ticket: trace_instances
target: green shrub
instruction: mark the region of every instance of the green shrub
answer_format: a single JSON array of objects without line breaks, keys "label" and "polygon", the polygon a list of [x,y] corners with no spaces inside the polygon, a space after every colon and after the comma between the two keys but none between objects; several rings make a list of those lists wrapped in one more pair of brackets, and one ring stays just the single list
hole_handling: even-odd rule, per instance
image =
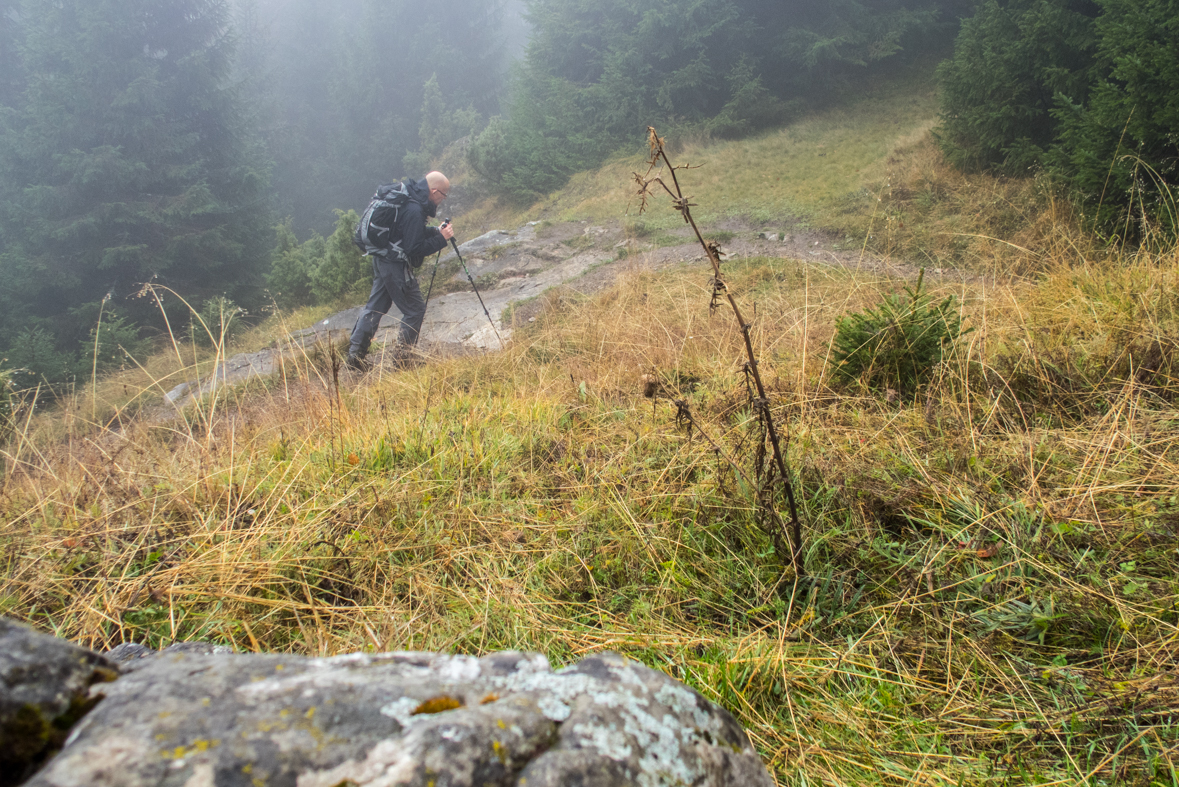
[{"label": "green shrub", "polygon": [[21,330],[7,353],[10,378],[19,390],[31,389],[45,383],[54,384],[66,382],[76,365],[76,356],[71,353],[60,351],[54,336],[42,327],[33,327]]},{"label": "green shrub", "polygon": [[80,376],[89,377],[92,371],[103,372],[119,368],[126,363],[128,358],[144,359],[150,348],[150,342],[140,337],[140,329],[125,318],[113,312],[108,312],[103,318],[100,324],[91,329],[87,344],[79,362]]},{"label": "green shrub", "polygon": [[510,156],[507,146],[507,123],[502,116],[497,115],[492,117],[482,132],[475,138],[467,152],[468,163],[481,176],[493,184],[501,184],[511,166]]},{"label": "green shrub", "polygon": [[354,228],[360,218],[355,211],[337,211],[337,225],[332,235],[326,239],[324,256],[314,264],[311,283],[313,295],[318,303],[332,303],[362,287],[366,289],[372,278],[372,266],[370,261],[359,253],[352,240]]},{"label": "green shrub", "polygon": [[266,278],[272,296],[281,307],[288,308],[310,304],[312,300],[311,278],[314,261],[324,257],[324,243],[322,237],[316,234],[304,244],[299,244],[292,228],[292,219],[288,218],[275,227],[276,245],[272,253],[270,271]]},{"label": "green shrub", "polygon": [[197,316],[193,319],[191,329],[194,342],[207,346],[226,344],[238,333],[243,325],[240,319],[246,312],[225,296],[217,296],[206,301]]},{"label": "green shrub", "polygon": [[4,378],[0,385],[9,384],[20,392],[47,385],[55,388],[75,378],[89,380],[93,372],[101,373],[119,368],[128,362],[128,357],[143,358],[150,349],[150,340],[142,338],[140,329],[127,318],[111,310],[103,311],[100,323],[98,316],[101,305],[96,302],[70,309],[71,318],[83,324],[90,323],[91,327],[85,336],[63,348],[63,343],[48,330],[38,325],[24,328],[17,334],[4,359]]},{"label": "green shrub", "polygon": [[372,275],[370,262],[357,251],[352,241],[353,232],[359,217],[355,211],[337,211],[337,223],[332,235],[326,239],[315,233],[306,242],[299,244],[288,219],[276,227],[276,245],[272,254],[271,269],[266,281],[276,302],[286,308],[311,304],[331,304],[367,285]]},{"label": "green shrub", "polygon": [[830,358],[836,376],[848,381],[858,381],[875,390],[892,389],[903,395],[912,394],[947,350],[963,332],[954,297],[949,296],[937,304],[922,289],[924,272],[922,268],[915,288],[905,288],[905,294],[888,295],[877,308],[838,318]]}]

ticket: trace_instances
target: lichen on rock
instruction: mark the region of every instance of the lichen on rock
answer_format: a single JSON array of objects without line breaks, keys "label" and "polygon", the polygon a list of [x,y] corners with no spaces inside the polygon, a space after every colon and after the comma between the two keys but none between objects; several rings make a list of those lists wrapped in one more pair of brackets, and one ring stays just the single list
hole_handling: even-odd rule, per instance
[{"label": "lichen on rock", "polygon": [[554,673],[543,655],[508,652],[481,657],[415,653],[361,654],[322,658],[214,652],[211,647],[189,646],[156,653],[126,647],[117,655],[128,660],[124,676],[104,689],[106,696],[61,752],[28,782],[31,787],[118,786],[231,787],[396,787],[602,787],[684,785],[699,787],[766,787],[773,784],[740,726],[727,712],[662,673],[612,654],[601,654]]}]

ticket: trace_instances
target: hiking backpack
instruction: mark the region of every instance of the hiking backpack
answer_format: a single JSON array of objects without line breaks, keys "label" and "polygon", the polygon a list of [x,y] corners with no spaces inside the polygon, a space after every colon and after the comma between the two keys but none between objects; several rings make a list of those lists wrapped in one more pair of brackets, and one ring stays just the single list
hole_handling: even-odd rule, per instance
[{"label": "hiking backpack", "polygon": [[353,239],[354,245],[366,256],[385,251],[390,248],[393,232],[398,220],[401,208],[411,199],[404,182],[380,185],[354,230]]}]

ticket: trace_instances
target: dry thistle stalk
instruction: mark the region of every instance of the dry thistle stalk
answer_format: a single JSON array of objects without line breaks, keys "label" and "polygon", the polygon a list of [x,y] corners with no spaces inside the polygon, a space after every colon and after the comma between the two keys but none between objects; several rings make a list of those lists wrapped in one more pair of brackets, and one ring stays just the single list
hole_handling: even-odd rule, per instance
[{"label": "dry thistle stalk", "polygon": [[[721,270],[721,247],[714,241],[705,239],[691,215],[691,208],[697,205],[682,193],[676,172],[693,168],[686,165],[673,165],[666,154],[665,141],[652,126],[647,128],[651,156],[646,175],[634,174],[640,200],[640,216],[645,210],[654,185],[658,185],[671,197],[674,208],[691,227],[710,261],[713,270],[711,310],[718,308],[722,299],[729,303],[741,329],[747,358],[745,367],[747,376],[754,384],[756,396],[750,390],[750,403],[758,417],[759,425],[763,431],[757,458],[757,475],[761,485],[756,494],[758,513],[767,517],[775,524],[769,531],[778,549],[786,529],[773,503],[775,490],[780,486],[788,505],[791,521],[791,558],[797,576],[803,576],[801,526],[794,494],[777,427],[773,419],[769,402],[751,339],[752,324],[745,319],[734,296],[728,287]],[[772,452],[772,464],[765,470],[764,455],[767,438]],[[651,175],[662,164],[670,177],[671,186],[658,175]],[[677,402],[680,419],[685,418],[686,402]],[[690,412],[686,417],[692,423]]]}]

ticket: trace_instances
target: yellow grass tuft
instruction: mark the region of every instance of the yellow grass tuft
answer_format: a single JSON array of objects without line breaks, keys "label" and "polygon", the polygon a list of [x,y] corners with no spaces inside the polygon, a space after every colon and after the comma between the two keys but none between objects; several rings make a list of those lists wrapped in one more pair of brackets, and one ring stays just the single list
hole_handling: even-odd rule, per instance
[{"label": "yellow grass tuft", "polygon": [[755,340],[802,485],[809,580],[799,584],[777,559],[727,464],[707,442],[678,428],[667,398],[646,399],[644,375],[658,377],[662,397],[689,398],[725,451],[742,463],[750,453],[739,333],[730,319],[709,314],[707,274],[701,264],[627,276],[614,288],[590,300],[556,292],[545,298],[540,319],[499,355],[447,360],[338,385],[313,358],[293,364],[284,380],[171,420],[140,417],[118,428],[77,427],[73,439],[18,440],[5,451],[2,610],[95,647],[206,638],[242,649],[328,654],[354,650],[420,649],[480,653],[506,648],[538,649],[560,663],[602,649],[619,650],[678,677],[737,713],[782,783],[1032,783],[1040,779],[1095,783],[1173,768],[1178,686],[1170,676],[1176,637],[1176,414],[1170,366],[1135,359],[1138,345],[1170,354],[1176,329],[1171,286],[1179,261],[1174,255],[1112,262],[1062,261],[1042,282],[969,280],[937,285],[958,295],[973,333],[916,402],[896,402],[832,385],[824,359],[836,316],[873,304],[902,281],[865,273],[766,259],[729,263],[729,282],[745,303],[757,303]]},{"label": "yellow grass tuft", "polygon": [[[805,580],[780,560],[733,465],[749,467],[757,451],[739,330],[730,316],[710,314],[710,273],[701,262],[649,272],[636,265],[594,298],[551,290],[502,352],[340,379],[329,348],[307,348],[275,378],[194,404],[177,417],[117,402],[156,402],[162,388],[189,370],[152,360],[138,378],[111,378],[97,391],[123,417],[87,419],[88,403],[67,402],[57,414],[19,410],[15,435],[3,447],[0,611],[96,648],[202,639],[246,649],[311,654],[408,649],[480,654],[507,648],[541,651],[559,665],[600,650],[617,650],[684,681],[737,714],[780,784],[884,785],[1176,784],[1179,768],[1179,683],[1173,675],[1179,631],[1179,394],[1174,365],[1179,334],[1179,255],[1173,250],[1131,254],[1095,250],[1063,206],[1039,195],[1038,184],[963,178],[946,170],[922,132],[928,113],[887,143],[896,161],[865,158],[858,197],[852,173],[833,172],[827,198],[767,182],[761,190],[769,215],[805,198],[864,233],[852,240],[903,261],[924,248],[932,296],[956,295],[969,332],[912,400],[833,382],[827,357],[837,318],[872,306],[917,278],[915,265],[825,267],[796,260],[740,259],[725,264],[726,279],[749,316],[775,419],[784,425],[804,519]],[[857,142],[817,119],[813,128],[700,148],[701,155],[766,162],[770,150]],[[617,216],[625,197],[603,194],[600,184],[635,166],[622,161],[584,179],[548,207],[553,216]],[[727,209],[727,185],[693,170],[686,191],[718,215]],[[672,399],[689,401],[708,437],[678,425]]]}]

